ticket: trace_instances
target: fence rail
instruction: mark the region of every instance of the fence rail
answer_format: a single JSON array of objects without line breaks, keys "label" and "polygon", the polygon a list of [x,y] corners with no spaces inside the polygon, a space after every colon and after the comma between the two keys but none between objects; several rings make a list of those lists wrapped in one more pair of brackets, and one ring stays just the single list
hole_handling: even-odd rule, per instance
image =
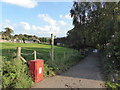
[{"label": "fence rail", "polygon": [[[41,53],[34,50],[28,49],[23,48],[23,50],[29,50],[32,52],[25,52],[27,53],[22,52],[22,51],[21,47],[17,47],[17,59],[21,59],[23,62],[27,62],[28,61],[24,58],[29,56],[30,58],[32,56],[35,61],[37,58],[37,56],[42,57],[43,59],[43,57],[48,59],[49,57],[51,59],[52,58],[51,51],[45,53]],[[63,53],[55,51],[54,54],[54,59],[56,59],[56,57],[61,57],[59,58],[65,59],[69,57],[67,56],[74,55],[74,51],[72,52],[68,52],[62,51]],[[51,61],[53,61],[52,59]]]}]

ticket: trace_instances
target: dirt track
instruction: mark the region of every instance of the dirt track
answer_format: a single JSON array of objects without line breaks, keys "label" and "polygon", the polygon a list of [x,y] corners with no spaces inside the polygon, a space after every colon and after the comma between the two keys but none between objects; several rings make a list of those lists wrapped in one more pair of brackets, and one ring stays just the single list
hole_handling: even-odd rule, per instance
[{"label": "dirt track", "polygon": [[34,88],[100,88],[104,87],[104,82],[101,77],[101,67],[99,59],[99,54],[92,54],[90,55],[84,59],[75,66],[71,68],[66,72],[61,74],[62,75],[58,75],[53,77],[46,78],[42,81],[38,83],[31,87]]}]

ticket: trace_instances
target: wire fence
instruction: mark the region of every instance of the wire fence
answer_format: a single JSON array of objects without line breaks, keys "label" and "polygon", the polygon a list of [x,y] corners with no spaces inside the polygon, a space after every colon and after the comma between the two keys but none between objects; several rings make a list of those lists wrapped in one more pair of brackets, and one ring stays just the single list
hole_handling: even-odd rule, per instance
[{"label": "wire fence", "polygon": [[[47,51],[33,49],[27,48],[22,48],[21,52],[21,56],[27,61],[32,60],[34,60],[34,50],[36,50],[36,55],[37,59],[44,59],[46,61],[51,59],[51,51],[49,50],[45,50]],[[63,50],[59,51],[55,50],[54,52],[54,56],[55,60],[68,58],[70,55],[74,55],[75,53],[75,51],[70,51],[72,52],[68,51],[61,51]],[[13,57],[16,57],[17,53],[17,50],[15,49],[4,49],[6,50],[2,50],[2,56],[6,56],[4,57],[8,60],[15,58]]]}]

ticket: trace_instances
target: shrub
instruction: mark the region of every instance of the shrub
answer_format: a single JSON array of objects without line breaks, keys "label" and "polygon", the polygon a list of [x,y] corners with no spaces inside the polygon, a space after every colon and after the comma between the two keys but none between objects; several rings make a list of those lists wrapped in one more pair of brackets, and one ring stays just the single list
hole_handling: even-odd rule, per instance
[{"label": "shrub", "polygon": [[[106,84],[107,87],[112,88],[119,88],[117,89],[119,90],[120,84],[116,83],[112,83],[109,81],[107,81]],[[114,89],[116,90],[118,90],[116,89]]]},{"label": "shrub", "polygon": [[54,71],[53,73],[53,68],[48,66],[48,64],[44,64],[44,77],[52,76],[56,75]]},{"label": "shrub", "polygon": [[106,54],[107,58],[111,64],[114,69],[116,70],[120,70],[120,32],[116,32],[115,35],[114,34],[111,40],[110,40],[106,48],[106,53],[107,55]]},{"label": "shrub", "polygon": [[2,56],[0,56],[0,88],[2,88]]},{"label": "shrub", "polygon": [[[105,71],[104,72],[106,76],[106,78],[108,82],[106,83],[108,87],[114,88],[119,86],[120,88],[120,81],[118,77],[120,77],[120,72],[119,74],[120,70],[120,32],[116,32],[113,36],[112,34],[112,38],[108,41],[110,42],[106,44],[105,54],[105,58],[102,60],[104,60],[103,65],[104,63],[104,69]],[[115,76],[116,75],[118,76]]]},{"label": "shrub", "polygon": [[29,77],[28,67],[23,63],[21,62],[23,61],[17,60],[13,59],[15,60],[7,61],[3,61],[2,64],[2,87],[5,88],[27,88],[31,86],[32,82],[32,80],[30,76]]}]

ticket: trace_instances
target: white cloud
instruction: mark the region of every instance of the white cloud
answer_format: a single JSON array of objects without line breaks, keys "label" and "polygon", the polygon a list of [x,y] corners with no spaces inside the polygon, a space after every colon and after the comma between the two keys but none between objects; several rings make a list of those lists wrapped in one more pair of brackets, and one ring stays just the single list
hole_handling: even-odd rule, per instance
[{"label": "white cloud", "polygon": [[[40,34],[42,30],[44,33],[47,32],[45,33],[50,35],[52,33],[57,34],[55,35],[60,35],[65,36],[65,32],[63,31],[66,26],[68,25],[65,21],[61,20],[58,20],[58,21],[52,18],[47,14],[39,14],[38,16],[40,20],[44,21],[42,22],[46,22],[50,25],[46,25],[42,27],[37,27],[37,28],[40,32]],[[64,33],[64,34],[63,35],[63,33]]]},{"label": "white cloud", "polygon": [[55,35],[59,35],[60,31],[60,28],[55,26],[45,26],[41,27],[38,27],[38,33],[42,35],[43,34],[49,36],[50,36],[51,33],[54,33]]},{"label": "white cloud", "polygon": [[53,26],[61,25],[65,26],[63,25],[67,25],[67,23],[61,20],[59,21],[57,21],[52,18],[47,14],[39,14],[38,16],[40,20],[44,20],[43,21],[48,23]]},{"label": "white cloud", "polygon": [[71,22],[67,23],[66,22],[62,20],[58,20],[58,21],[54,19],[47,14],[39,14],[38,16],[40,20],[40,22],[47,22],[47,23],[41,26],[39,25],[33,25],[29,23],[24,21],[16,23],[12,23],[10,20],[6,20],[1,24],[4,26],[14,27],[13,28],[15,34],[21,34],[19,33],[23,34],[36,35],[42,37],[40,36],[45,37],[50,37],[51,33],[52,33],[56,34],[54,35],[58,37],[66,36],[66,32],[74,27],[69,23]]},{"label": "white cloud", "polygon": [[67,23],[61,20],[60,22],[59,20],[59,24],[64,26],[68,24]]},{"label": "white cloud", "polygon": [[71,14],[66,14],[68,15],[59,15],[59,17],[65,19],[72,20],[71,16],[69,15]]},{"label": "white cloud", "polygon": [[29,24],[30,23],[24,22],[20,22],[20,25],[26,30],[30,30],[31,28]]},{"label": "white cloud", "polygon": [[37,1],[35,0],[2,0],[0,1],[4,2],[16,5],[27,8],[35,8],[33,7],[37,6]]},{"label": "white cloud", "polygon": [[38,17],[42,20],[50,24],[51,25],[56,25],[57,21],[56,23],[56,20],[52,19],[48,14],[39,14]]},{"label": "white cloud", "polygon": [[32,29],[36,31],[37,29],[38,28],[34,25],[32,25]]},{"label": "white cloud", "polygon": [[31,31],[32,30],[33,30],[38,33],[42,35],[44,32],[44,36],[45,34],[46,36],[51,34],[52,33],[57,34],[57,36],[60,32],[60,27],[56,26],[44,25],[46,26],[38,26],[32,25]]},{"label": "white cloud", "polygon": [[11,24],[10,20],[6,19],[5,21],[0,24],[1,30],[1,31],[4,30],[5,27],[9,27],[14,30],[14,24]]}]

